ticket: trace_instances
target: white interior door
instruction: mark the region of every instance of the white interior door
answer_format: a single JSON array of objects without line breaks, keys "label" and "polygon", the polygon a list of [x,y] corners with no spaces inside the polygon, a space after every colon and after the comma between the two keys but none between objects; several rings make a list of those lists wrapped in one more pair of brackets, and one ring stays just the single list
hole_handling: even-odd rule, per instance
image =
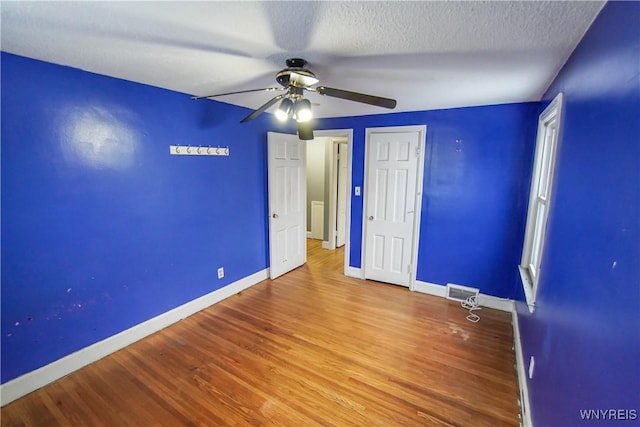
[{"label": "white interior door", "polygon": [[346,143],[340,143],[338,146],[338,159],[337,192],[336,240],[336,247],[340,247],[345,244],[346,236],[346,223],[347,219],[346,210],[348,189],[347,184],[348,165],[347,158],[348,147]]},{"label": "white interior door", "polygon": [[295,135],[283,134],[268,132],[268,182],[270,278],[273,279],[302,265],[306,262],[306,177],[305,173],[306,145]]},{"label": "white interior door", "polygon": [[366,198],[365,216],[366,220],[365,230],[365,278],[406,286],[410,286],[412,252],[416,203],[416,192],[419,158],[419,132],[399,132],[397,133],[369,133],[366,154],[367,176],[365,184]]}]

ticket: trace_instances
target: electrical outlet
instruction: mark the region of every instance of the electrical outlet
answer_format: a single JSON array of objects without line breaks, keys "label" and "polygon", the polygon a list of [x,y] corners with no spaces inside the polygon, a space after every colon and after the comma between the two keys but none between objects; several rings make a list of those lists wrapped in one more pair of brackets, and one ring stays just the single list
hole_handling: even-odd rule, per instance
[{"label": "electrical outlet", "polygon": [[534,370],[535,362],[535,360],[533,356],[531,356],[530,359],[529,367],[528,371],[529,379],[532,379]]},{"label": "electrical outlet", "polygon": [[220,268],[219,267],[217,271],[218,277],[218,279],[220,279],[224,277],[224,269],[225,268],[221,267]]}]

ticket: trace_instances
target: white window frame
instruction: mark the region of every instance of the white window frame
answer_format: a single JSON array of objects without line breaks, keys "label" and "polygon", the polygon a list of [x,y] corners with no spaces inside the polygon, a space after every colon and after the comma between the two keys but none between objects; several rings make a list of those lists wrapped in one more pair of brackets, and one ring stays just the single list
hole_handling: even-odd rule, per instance
[{"label": "white window frame", "polygon": [[545,237],[553,187],[555,165],[561,121],[563,101],[563,94],[559,93],[539,117],[536,144],[536,148],[532,176],[525,235],[521,260],[519,269],[526,299],[530,312],[534,310],[541,269],[541,263],[544,251]]}]

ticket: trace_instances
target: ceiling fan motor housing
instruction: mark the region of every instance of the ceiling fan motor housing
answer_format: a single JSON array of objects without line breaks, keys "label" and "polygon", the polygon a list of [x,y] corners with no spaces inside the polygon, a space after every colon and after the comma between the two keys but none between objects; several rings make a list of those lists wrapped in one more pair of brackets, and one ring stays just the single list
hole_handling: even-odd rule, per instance
[{"label": "ceiling fan motor housing", "polygon": [[305,88],[313,84],[317,83],[318,80],[314,73],[303,67],[307,64],[306,60],[299,58],[291,58],[286,60],[287,68],[282,70],[276,74],[276,80],[282,87],[294,87]]},{"label": "ceiling fan motor housing", "polygon": [[286,64],[288,68],[303,68],[307,63],[307,61],[301,58],[290,58],[286,60]]}]

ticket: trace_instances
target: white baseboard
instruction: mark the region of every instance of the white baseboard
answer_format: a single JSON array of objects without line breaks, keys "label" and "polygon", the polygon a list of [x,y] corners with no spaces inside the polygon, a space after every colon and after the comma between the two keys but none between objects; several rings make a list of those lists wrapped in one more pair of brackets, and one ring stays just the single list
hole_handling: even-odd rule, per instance
[{"label": "white baseboard", "polygon": [[306,233],[306,237],[307,239],[311,239],[312,237],[312,233],[311,231],[307,231]]},{"label": "white baseboard", "polygon": [[[480,293],[478,297],[478,302],[480,306],[508,312],[514,312],[514,304],[513,300],[493,296]],[[446,296],[446,286],[422,281],[415,280],[412,290],[414,291],[445,298]]]},{"label": "white baseboard", "polygon": [[512,312],[515,310],[514,301],[510,299],[502,298],[497,297],[480,293],[478,297],[478,302],[480,306],[490,308],[496,309],[502,311],[508,312]]},{"label": "white baseboard", "polygon": [[528,389],[528,381],[525,368],[524,357],[522,349],[518,318],[517,310],[514,308],[512,315],[512,320],[514,340],[514,348],[516,359],[516,368],[518,379],[520,408],[522,427],[531,427],[533,426],[532,422]]},{"label": "white baseboard", "polygon": [[446,295],[446,287],[441,285],[416,280],[411,290],[415,291],[444,298]]},{"label": "white baseboard", "polygon": [[361,269],[356,267],[349,266],[345,266],[345,274],[346,276],[355,278],[362,279],[361,273]]},{"label": "white baseboard", "polygon": [[332,248],[330,242],[328,241],[323,241],[322,244],[322,248],[325,249],[335,249],[333,248]]},{"label": "white baseboard", "polygon": [[182,305],[155,317],[89,346],[12,380],[0,386],[0,406],[3,406],[110,354],[214,304],[238,293],[268,278],[268,269],[264,269],[217,290]]}]

